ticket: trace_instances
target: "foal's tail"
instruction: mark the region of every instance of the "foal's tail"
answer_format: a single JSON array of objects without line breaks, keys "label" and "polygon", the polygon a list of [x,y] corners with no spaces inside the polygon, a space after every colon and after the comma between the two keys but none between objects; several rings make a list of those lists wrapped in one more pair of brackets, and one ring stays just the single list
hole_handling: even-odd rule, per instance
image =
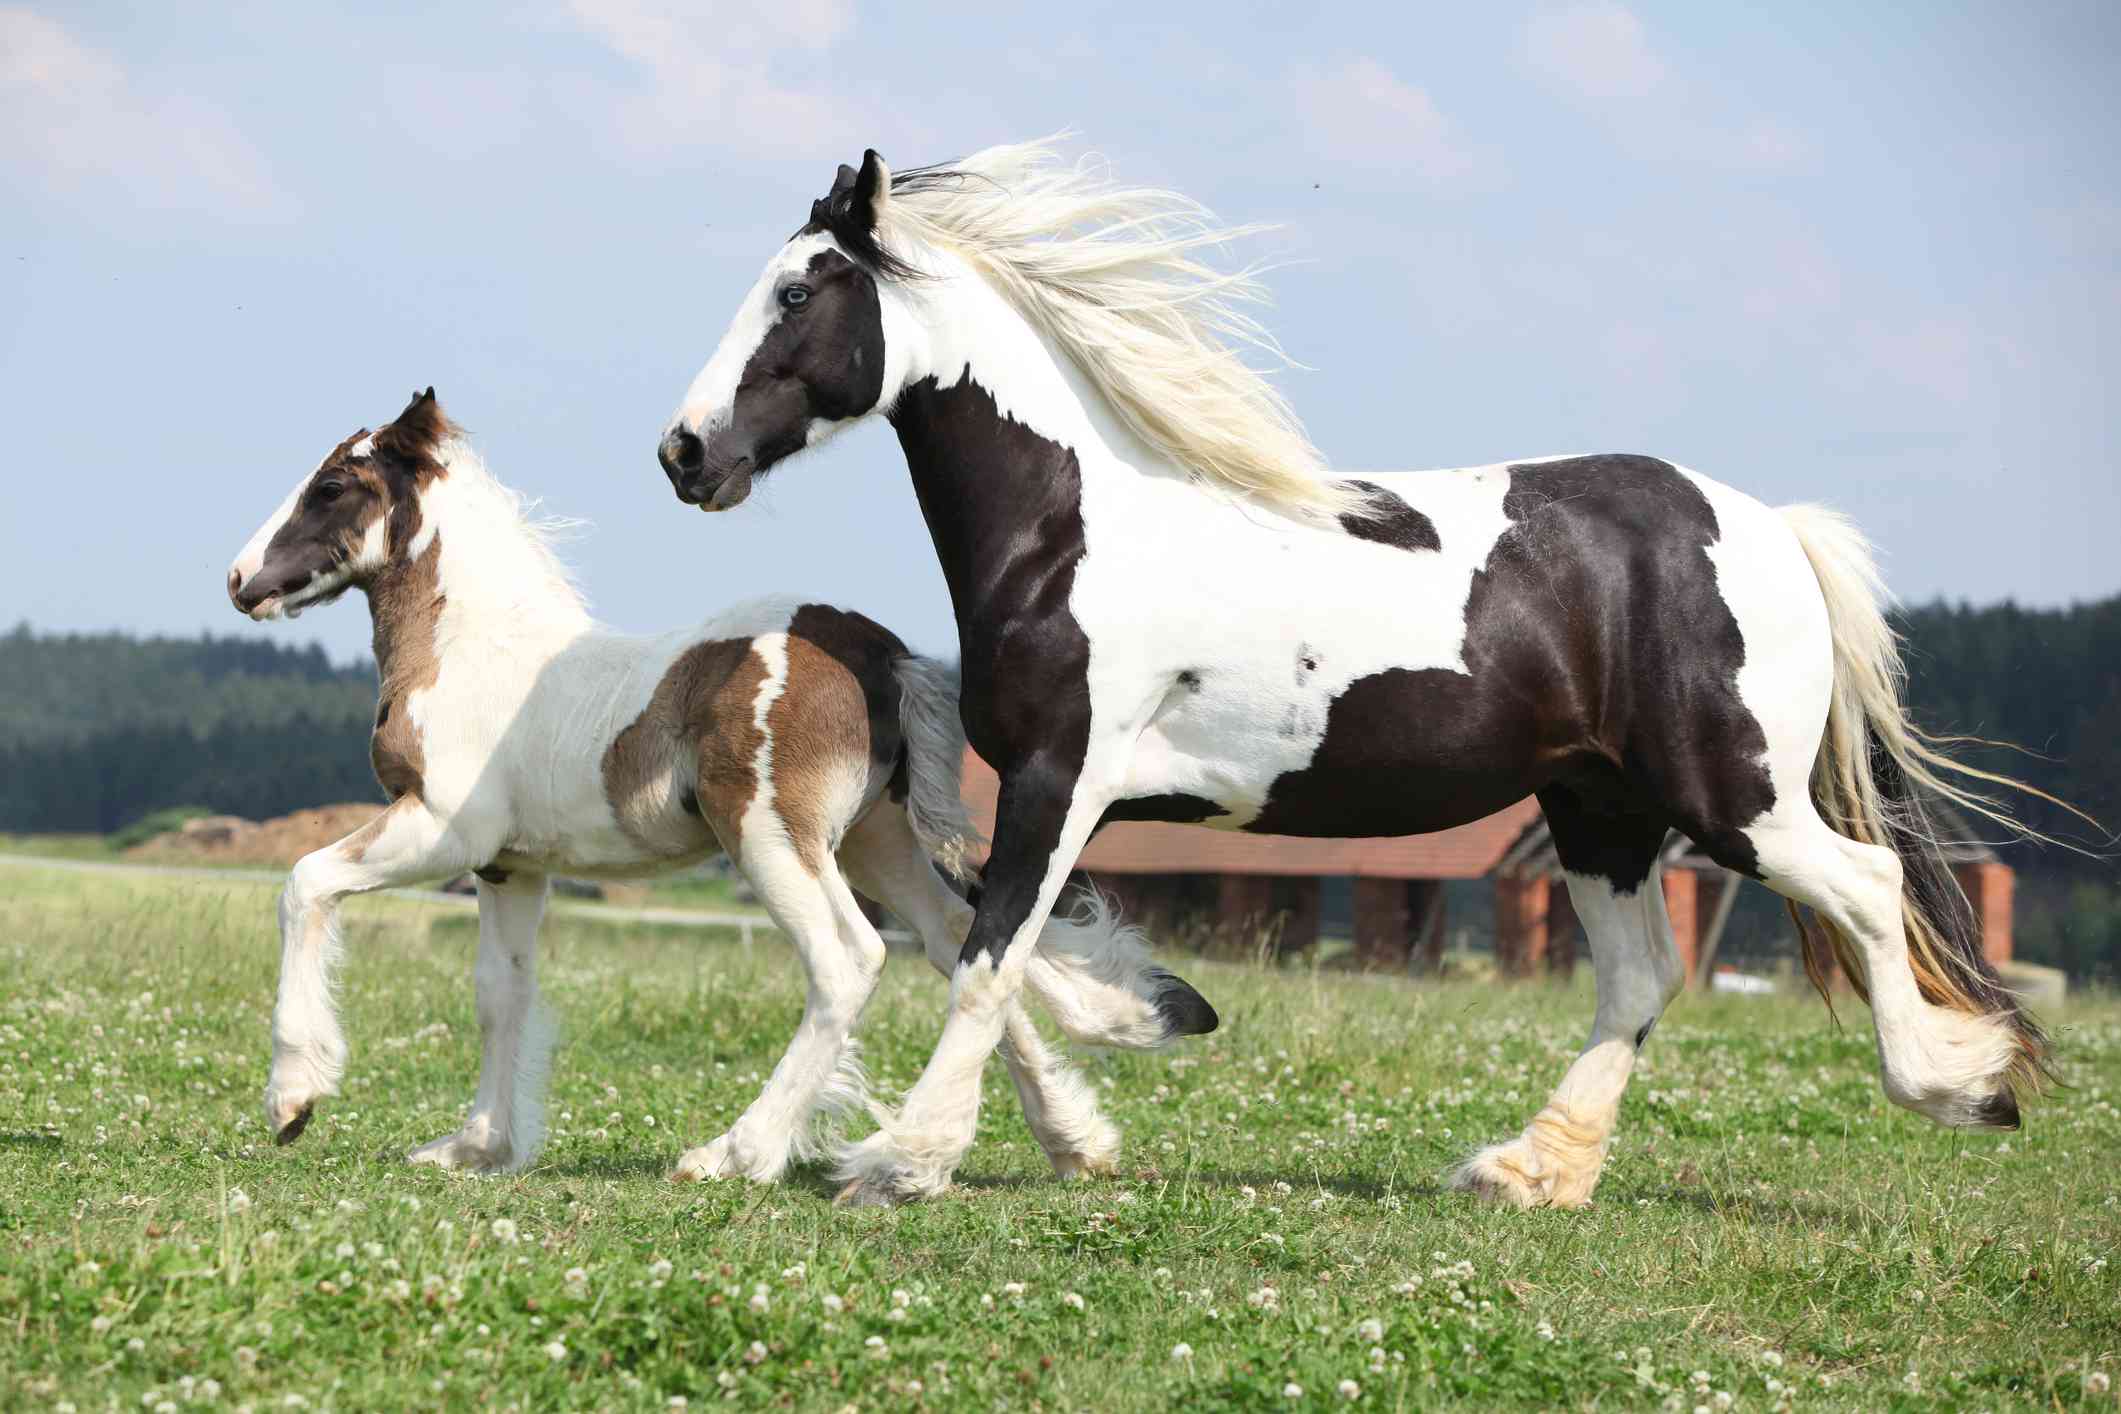
[{"label": "foal's tail", "polygon": [[[2033,1094],[2052,1078],[2046,1036],[1985,958],[1972,909],[1952,873],[1924,796],[1949,802],[2018,838],[2047,842],[2049,838],[2018,820],[1985,786],[2019,791],[2081,813],[2030,785],[1953,760],[1948,747],[1980,743],[1979,738],[1931,737],[1911,721],[1902,697],[1906,674],[1898,637],[1882,610],[1885,590],[1869,542],[1845,516],[1814,504],[1782,508],[1812,566],[1826,601],[1834,656],[1834,682],[1827,727],[1812,773],[1813,802],[1829,826],[1849,839],[1891,848],[1903,863],[1903,912],[1911,968],[1926,1002],[2001,1022],[2010,1033],[2014,1053],[2004,1075],[2014,1093]],[[1867,998],[1863,973],[1849,940],[1823,917],[1816,920],[1852,985]],[[1822,946],[1801,922],[1807,972],[1825,995]]]},{"label": "foal's tail", "polygon": [[[1065,917],[1058,910],[1045,922],[1025,980],[1067,1036],[1079,1043],[1145,1049],[1161,1046],[1182,1035],[1212,1032],[1219,1022],[1213,1007],[1185,982],[1153,963],[1141,929],[1123,924],[1109,898],[1087,887]],[[973,865],[985,842],[962,804],[961,775],[967,746],[959,713],[960,675],[954,665],[909,654],[893,664],[900,690],[899,712],[907,760],[906,814],[917,841],[946,875],[975,888],[979,870]]]}]

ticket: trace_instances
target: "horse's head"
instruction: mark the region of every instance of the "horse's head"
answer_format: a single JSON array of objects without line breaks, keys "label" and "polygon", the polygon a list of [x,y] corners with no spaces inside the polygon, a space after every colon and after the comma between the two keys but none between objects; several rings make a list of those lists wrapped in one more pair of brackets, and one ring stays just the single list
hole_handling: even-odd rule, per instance
[{"label": "horse's head", "polygon": [[420,492],[441,470],[436,451],[453,430],[430,388],[416,395],[396,420],[373,432],[363,428],[341,442],[264,523],[236,557],[227,577],[228,594],[237,609],[256,620],[296,616],[305,608],[334,600],[351,587],[369,585],[394,563],[410,555],[421,524]]},{"label": "horse's head", "polygon": [[728,509],[746,499],[754,479],[791,454],[814,445],[895,399],[906,361],[891,349],[885,330],[898,297],[878,278],[908,273],[882,245],[876,231],[891,189],[891,174],[872,150],[859,171],[843,165],[829,194],[812,205],[810,220],[777,252],[748,294],[710,360],[696,378],[659,444],[659,459],[680,499],[708,510]]}]

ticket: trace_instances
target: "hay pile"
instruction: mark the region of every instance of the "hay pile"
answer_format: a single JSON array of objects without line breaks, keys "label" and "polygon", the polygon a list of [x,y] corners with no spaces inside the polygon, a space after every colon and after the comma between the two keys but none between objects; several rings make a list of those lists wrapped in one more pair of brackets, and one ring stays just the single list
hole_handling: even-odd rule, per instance
[{"label": "hay pile", "polygon": [[259,823],[232,816],[211,816],[187,821],[181,828],[155,837],[125,851],[125,858],[151,863],[180,864],[247,865],[289,867],[303,855],[338,840],[372,819],[383,807],[375,803],[343,803],[302,810]]}]

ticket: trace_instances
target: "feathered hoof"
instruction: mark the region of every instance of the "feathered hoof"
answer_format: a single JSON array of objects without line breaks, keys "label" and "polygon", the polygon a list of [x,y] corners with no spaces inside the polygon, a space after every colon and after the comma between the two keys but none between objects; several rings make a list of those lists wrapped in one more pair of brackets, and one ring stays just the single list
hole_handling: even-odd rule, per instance
[{"label": "feathered hoof", "polygon": [[2020,1108],[2014,1092],[2005,1087],[1973,1107],[1971,1127],[2001,1131],[2016,1131],[2022,1127]]},{"label": "feathered hoof", "polygon": [[1146,978],[1155,989],[1153,1005],[1164,1026],[1168,1037],[1209,1034],[1219,1026],[1219,1017],[1210,1003],[1185,981],[1160,968],[1151,968]]},{"label": "feathered hoof", "polygon": [[914,1195],[897,1191],[888,1177],[860,1177],[849,1182],[835,1195],[834,1206],[854,1208],[891,1208],[910,1200]]},{"label": "feathered hoof", "polygon": [[314,1112],[314,1105],[305,1105],[276,1129],[274,1139],[275,1144],[279,1146],[287,1146],[299,1139],[313,1118]]},{"label": "feathered hoof", "polygon": [[1523,1136],[1507,1143],[1489,1146],[1475,1153],[1448,1176],[1449,1185],[1491,1204],[1523,1210],[1548,1207],[1567,1209],[1587,1208],[1599,1173],[1595,1167],[1581,1173],[1570,1170]]}]

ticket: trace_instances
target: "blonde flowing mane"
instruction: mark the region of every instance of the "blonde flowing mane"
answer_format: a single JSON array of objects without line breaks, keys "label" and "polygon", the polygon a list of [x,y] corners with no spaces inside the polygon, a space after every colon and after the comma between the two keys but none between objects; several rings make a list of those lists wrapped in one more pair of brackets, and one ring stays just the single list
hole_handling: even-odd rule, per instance
[{"label": "blonde flowing mane", "polygon": [[1125,424],[1150,447],[1185,468],[1204,486],[1232,491],[1305,517],[1364,513],[1362,490],[1333,479],[1285,397],[1242,357],[1247,350],[1283,367],[1291,363],[1269,331],[1244,308],[1269,302],[1258,265],[1224,271],[1202,259],[1204,253],[1267,227],[1219,227],[1205,207],[1175,192],[1117,185],[1100,161],[1062,162],[1058,137],[986,149],[957,163],[897,174],[882,209],[878,232],[885,245],[920,243],[951,251],[969,262],[1021,314],[1065,351]]}]

